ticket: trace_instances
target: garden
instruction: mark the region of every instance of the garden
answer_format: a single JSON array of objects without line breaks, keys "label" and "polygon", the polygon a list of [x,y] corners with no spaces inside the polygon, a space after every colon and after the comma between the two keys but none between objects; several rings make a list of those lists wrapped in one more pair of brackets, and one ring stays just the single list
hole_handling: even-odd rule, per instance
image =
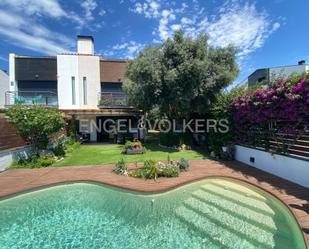
[{"label": "garden", "polygon": [[178,160],[182,158],[191,159],[205,159],[206,155],[203,150],[180,150],[172,148],[161,148],[157,140],[151,140],[146,142],[142,145],[139,141],[129,141],[124,145],[113,144],[107,145],[81,145],[75,136],[75,132],[70,130],[72,128],[66,122],[62,113],[54,109],[37,105],[33,106],[15,105],[7,111],[7,115],[16,126],[20,134],[31,146],[31,153],[27,154],[22,154],[12,163],[11,168],[36,168],[52,166],[67,166],[116,164],[122,158],[128,163],[132,163],[143,162],[149,160],[166,160],[168,156],[173,160]]},{"label": "garden", "polygon": [[[247,89],[243,88],[235,88],[230,91],[222,91],[237,77],[239,70],[235,59],[236,49],[232,47],[220,48],[213,48],[207,44],[207,37],[202,35],[194,39],[186,37],[180,32],[176,32],[174,37],[157,46],[147,46],[136,59],[129,62],[127,70],[127,81],[124,85],[124,90],[128,96],[129,105],[141,109],[148,120],[158,120],[167,119],[176,121],[176,126],[180,124],[180,120],[201,119],[226,120],[229,128],[226,132],[218,132],[212,129],[200,134],[188,131],[182,133],[168,132],[161,132],[156,140],[146,140],[143,144],[138,141],[126,141],[126,145],[80,145],[76,138],[76,131],[67,124],[64,114],[55,109],[36,105],[32,106],[16,105],[8,109],[6,114],[16,126],[20,134],[32,147],[32,154],[23,158],[18,158],[11,167],[30,167],[95,165],[144,162],[144,170],[131,171],[127,174],[137,177],[147,176],[147,170],[156,172],[156,176],[175,174],[179,160],[188,160],[210,158],[222,160],[234,160],[234,144],[240,144],[261,149],[274,153],[287,154],[297,139],[304,135],[308,129],[309,111],[309,74],[291,76],[287,78],[278,78],[274,81]],[[167,165],[158,164],[159,161],[167,161]]]}]

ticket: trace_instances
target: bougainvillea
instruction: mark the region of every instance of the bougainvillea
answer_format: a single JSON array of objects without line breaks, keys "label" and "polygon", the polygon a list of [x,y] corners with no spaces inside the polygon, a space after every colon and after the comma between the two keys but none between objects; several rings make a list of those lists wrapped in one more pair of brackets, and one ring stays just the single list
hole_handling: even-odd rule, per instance
[{"label": "bougainvillea", "polygon": [[284,152],[285,148],[284,143],[287,137],[295,139],[298,135],[302,134],[309,125],[309,74],[305,74],[300,76],[295,76],[285,79],[280,79],[254,91],[249,91],[243,96],[234,100],[232,105],[235,129],[238,135],[239,143],[252,145],[261,147],[268,150],[272,145],[270,141],[277,140],[277,147]]}]

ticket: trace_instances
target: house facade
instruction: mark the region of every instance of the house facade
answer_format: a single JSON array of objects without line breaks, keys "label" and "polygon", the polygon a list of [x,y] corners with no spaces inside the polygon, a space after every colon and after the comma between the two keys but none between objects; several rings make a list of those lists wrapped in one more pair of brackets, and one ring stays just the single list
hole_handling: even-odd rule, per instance
[{"label": "house facade", "polygon": [[287,77],[293,74],[298,74],[306,72],[309,72],[309,65],[303,60],[299,61],[297,65],[283,66],[282,66],[267,68],[258,69],[251,74],[248,78],[246,83],[248,87],[251,87],[262,82],[268,82],[273,80],[279,77]]},{"label": "house facade", "polygon": [[[0,69],[0,93],[4,93],[9,90],[9,77],[7,73],[6,72],[6,71]],[[6,95],[2,94],[0,96],[0,109],[3,109],[5,105],[5,96]]]},{"label": "house facade", "polygon": [[[94,39],[90,36],[77,36],[77,52],[45,57],[22,56],[14,54],[10,54],[9,59],[9,90],[5,94],[5,106],[9,107],[17,103],[30,105],[35,104],[42,104],[50,107],[54,107],[65,112],[68,117],[74,118],[78,126],[85,121],[97,123],[97,125],[107,119],[137,119],[140,114],[140,111],[129,105],[127,97],[122,88],[125,77],[127,62],[126,60],[107,60],[99,56],[94,54]],[[110,134],[93,130],[84,132],[89,134],[90,141],[103,141],[111,139]]]}]

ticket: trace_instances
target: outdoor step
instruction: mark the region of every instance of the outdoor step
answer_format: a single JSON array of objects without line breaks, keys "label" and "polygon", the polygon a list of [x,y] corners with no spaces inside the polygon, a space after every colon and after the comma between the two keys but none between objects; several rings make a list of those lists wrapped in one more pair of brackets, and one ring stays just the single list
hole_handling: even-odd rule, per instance
[{"label": "outdoor step", "polygon": [[223,211],[219,209],[214,206],[209,205],[194,198],[189,198],[191,199],[186,200],[184,204],[186,207],[217,224],[223,227],[236,233],[241,237],[250,238],[254,243],[258,245],[262,245],[266,247],[273,247],[273,234],[277,230],[269,231],[265,230],[259,227],[248,220],[245,220],[232,215],[230,213]]},{"label": "outdoor step", "polygon": [[188,227],[189,227],[188,230],[192,231],[200,237],[204,239],[205,241],[205,248],[231,249],[232,247],[224,245],[218,238],[218,234],[211,233],[207,231],[204,230],[206,229],[200,229],[195,223],[190,220],[186,218],[181,214],[177,214],[177,212],[181,212],[180,208],[179,210],[178,208],[176,211],[176,216],[179,220],[179,221],[183,223]]},{"label": "outdoor step", "polygon": [[263,249],[266,247],[258,247],[253,243],[245,239],[241,238],[236,234],[229,230],[215,223],[193,211],[183,206],[176,209],[176,216],[182,221],[184,221],[194,227],[202,233],[209,237],[210,237],[218,243],[220,243],[223,247],[233,249],[235,248],[240,249],[246,249],[255,248],[253,249],[259,248]]},{"label": "outdoor step", "polygon": [[270,230],[277,230],[276,224],[274,222],[272,218],[274,216],[266,214],[268,215],[266,215],[250,208],[239,205],[237,202],[233,201],[223,198],[220,196],[200,190],[194,191],[192,196],[199,199],[200,200],[215,206],[219,209],[219,207],[226,212],[229,212],[234,215],[237,215],[245,219],[250,220],[260,225],[264,226],[264,228],[268,228]]},{"label": "outdoor step", "polygon": [[227,189],[225,189],[222,187],[220,187],[212,185],[206,185],[201,188],[203,191],[217,195],[229,200],[237,203],[242,206],[252,209],[265,214],[271,216],[275,215],[274,211],[265,203],[261,201],[256,200],[252,203],[252,199],[248,197],[238,193],[236,193]]},{"label": "outdoor step", "polygon": [[248,198],[250,198],[254,200],[265,202],[266,200],[266,198],[260,194],[255,191],[248,189],[248,188],[237,183],[233,183],[231,180],[228,184],[229,185],[225,185],[226,181],[221,181],[219,180],[215,182],[211,182],[208,184],[214,185],[218,187],[224,188],[226,190],[234,192],[238,194],[240,194]]}]

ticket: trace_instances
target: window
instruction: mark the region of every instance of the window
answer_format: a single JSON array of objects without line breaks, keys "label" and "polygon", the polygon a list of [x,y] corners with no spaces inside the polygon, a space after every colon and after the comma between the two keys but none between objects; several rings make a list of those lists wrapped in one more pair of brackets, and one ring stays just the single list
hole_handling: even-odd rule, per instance
[{"label": "window", "polygon": [[75,105],[76,104],[76,100],[75,85],[75,78],[76,77],[72,76],[72,105]]},{"label": "window", "polygon": [[87,78],[85,77],[83,77],[83,93],[84,101],[84,105],[87,105]]}]

